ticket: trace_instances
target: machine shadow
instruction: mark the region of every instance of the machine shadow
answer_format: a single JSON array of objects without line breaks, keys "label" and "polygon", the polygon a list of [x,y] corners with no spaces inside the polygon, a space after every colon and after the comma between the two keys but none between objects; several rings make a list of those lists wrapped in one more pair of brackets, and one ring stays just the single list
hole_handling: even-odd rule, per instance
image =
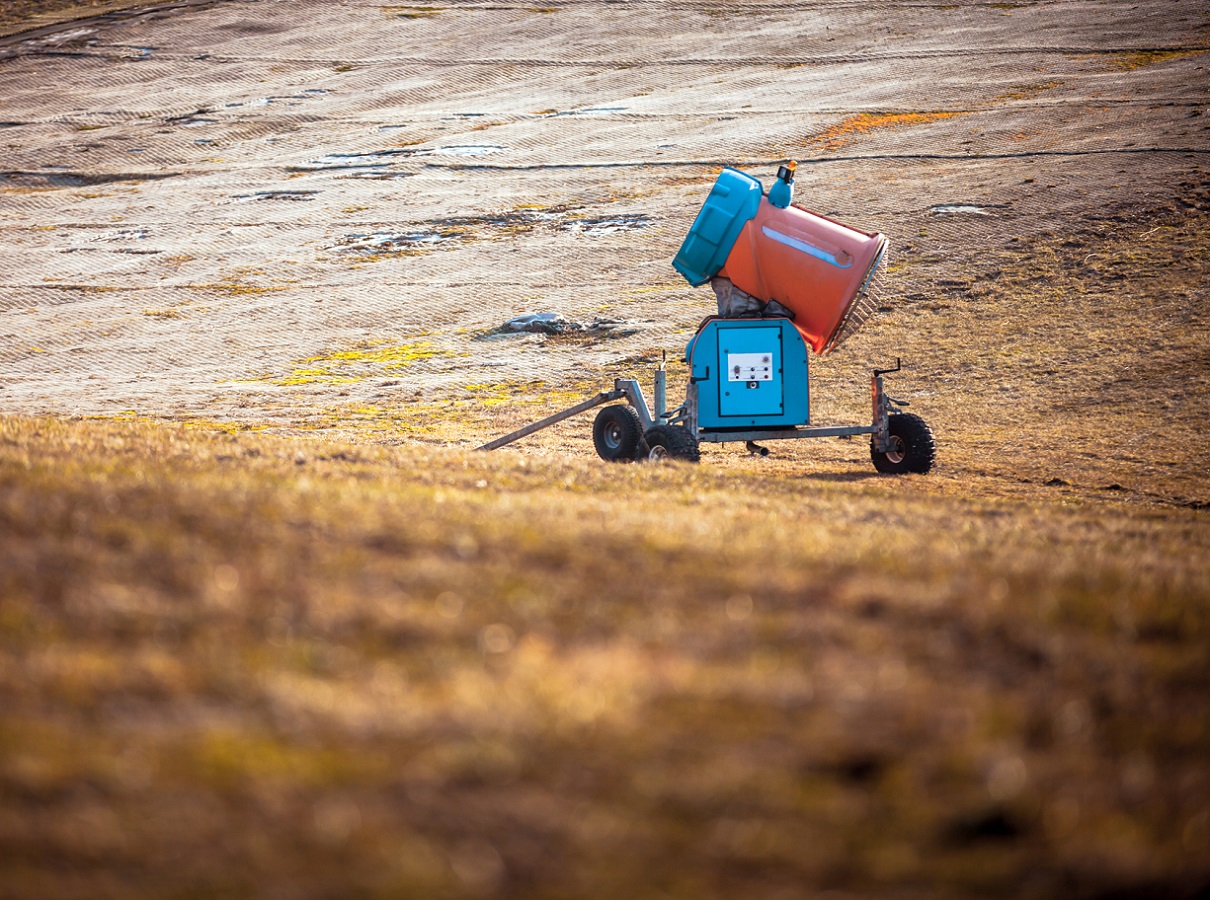
[{"label": "machine shadow", "polygon": [[802,480],[835,483],[854,483],[869,480],[883,479],[888,477],[877,472],[866,472],[855,471],[851,472],[827,472],[805,473],[799,476]]}]

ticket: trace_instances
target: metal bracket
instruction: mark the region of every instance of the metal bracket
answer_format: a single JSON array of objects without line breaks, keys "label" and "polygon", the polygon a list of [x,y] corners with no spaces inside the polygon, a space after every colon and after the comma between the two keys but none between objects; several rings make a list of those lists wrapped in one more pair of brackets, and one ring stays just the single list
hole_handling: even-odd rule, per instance
[{"label": "metal bracket", "polygon": [[896,357],[896,366],[891,369],[874,369],[871,381],[872,409],[872,445],[877,452],[885,452],[890,449],[889,418],[891,405],[906,407],[907,403],[893,400],[885,392],[882,375],[902,371],[901,357]]},{"label": "metal bracket", "polygon": [[644,431],[652,427],[656,423],[637,380],[631,379],[616,379],[615,384],[615,391],[625,398],[637,413]]},{"label": "metal bracket", "polygon": [[896,367],[889,369],[874,369],[874,377],[879,377],[883,375],[899,372],[902,368],[901,363],[901,359],[897,355],[896,360]]}]

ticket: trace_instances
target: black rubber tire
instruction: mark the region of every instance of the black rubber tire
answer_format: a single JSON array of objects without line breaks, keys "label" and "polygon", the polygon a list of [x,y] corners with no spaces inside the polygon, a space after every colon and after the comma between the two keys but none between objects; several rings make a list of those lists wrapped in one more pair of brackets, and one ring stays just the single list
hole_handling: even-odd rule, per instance
[{"label": "black rubber tire", "polygon": [[608,462],[634,462],[643,432],[640,420],[634,409],[627,405],[615,405],[602,408],[594,420],[593,433],[594,446],[599,457]]},{"label": "black rubber tire", "polygon": [[640,458],[655,462],[667,459],[673,459],[695,463],[700,462],[700,450],[698,441],[685,427],[677,425],[662,425],[649,428],[643,436],[643,445],[640,449]]},{"label": "black rubber tire", "polygon": [[886,452],[877,451],[871,441],[871,456],[874,466],[880,473],[897,475],[910,473],[921,474],[929,472],[934,465],[936,449],[934,437],[930,428],[922,418],[914,414],[903,413],[889,415],[888,428],[892,443],[896,444],[896,449]]}]

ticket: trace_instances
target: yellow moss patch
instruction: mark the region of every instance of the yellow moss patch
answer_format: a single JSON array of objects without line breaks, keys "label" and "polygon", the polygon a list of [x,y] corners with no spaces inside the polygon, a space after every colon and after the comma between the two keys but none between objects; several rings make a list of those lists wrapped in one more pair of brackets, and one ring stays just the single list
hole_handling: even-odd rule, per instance
[{"label": "yellow moss patch", "polygon": [[187,289],[213,291],[226,294],[230,296],[240,296],[257,295],[285,290],[284,286],[269,286],[255,285],[235,280],[227,280],[219,282],[186,285]]},{"label": "yellow moss patch", "polygon": [[368,346],[329,354],[310,357],[306,361],[310,363],[337,364],[356,362],[378,363],[387,369],[396,369],[404,367],[416,361],[441,355],[445,352],[435,348],[430,341],[419,341],[414,343],[395,346]]},{"label": "yellow moss patch", "polygon": [[380,341],[363,342],[350,349],[315,355],[300,361],[295,369],[282,378],[269,373],[261,377],[233,383],[269,383],[281,386],[293,386],[319,383],[332,385],[357,383],[368,377],[377,377],[397,371],[419,361],[452,355],[451,351],[436,347],[429,341],[420,340],[408,344],[386,345]]}]

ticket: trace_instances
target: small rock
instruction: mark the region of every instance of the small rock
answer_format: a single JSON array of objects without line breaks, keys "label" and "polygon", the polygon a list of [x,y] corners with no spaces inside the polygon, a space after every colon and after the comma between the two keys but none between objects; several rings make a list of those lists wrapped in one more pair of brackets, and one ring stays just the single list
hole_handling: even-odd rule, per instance
[{"label": "small rock", "polygon": [[508,321],[499,329],[500,333],[533,333],[551,335],[586,333],[621,335],[636,333],[632,323],[622,319],[605,317],[596,317],[587,325],[569,320],[556,313],[550,312],[542,312],[522,315]]},{"label": "small rock", "polygon": [[522,315],[514,318],[505,323],[502,327],[503,331],[538,333],[556,335],[570,332],[583,330],[583,326],[565,319],[557,313],[549,312],[541,312]]}]

